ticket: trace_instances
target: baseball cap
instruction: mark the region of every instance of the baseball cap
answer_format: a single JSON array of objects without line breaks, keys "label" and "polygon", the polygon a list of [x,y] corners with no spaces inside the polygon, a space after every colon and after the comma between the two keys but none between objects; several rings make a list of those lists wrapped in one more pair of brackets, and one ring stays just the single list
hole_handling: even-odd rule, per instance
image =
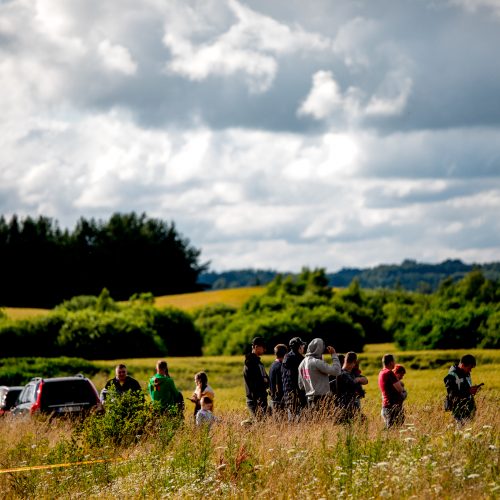
[{"label": "baseball cap", "polygon": [[301,345],[307,345],[307,343],[303,341],[300,337],[293,337],[289,342],[289,347],[292,348],[298,347]]},{"label": "baseball cap", "polygon": [[266,342],[264,338],[262,337],[255,337],[252,341],[252,346],[259,346],[266,347]]}]

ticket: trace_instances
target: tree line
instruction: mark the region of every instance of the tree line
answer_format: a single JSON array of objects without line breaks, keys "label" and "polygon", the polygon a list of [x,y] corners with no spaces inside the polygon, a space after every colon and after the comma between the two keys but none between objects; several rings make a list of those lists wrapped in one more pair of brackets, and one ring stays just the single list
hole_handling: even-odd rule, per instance
[{"label": "tree line", "polygon": [[62,303],[46,316],[18,321],[8,320],[0,309],[0,343],[3,357],[28,356],[74,356],[89,359],[112,359],[134,357],[240,354],[249,349],[252,338],[258,336],[266,338],[269,353],[277,343],[287,343],[291,337],[299,336],[308,341],[320,336],[340,352],[351,350],[362,352],[365,343],[395,342],[402,350],[500,348],[500,281],[489,280],[479,271],[473,271],[456,283],[450,278],[443,280],[437,292],[432,294],[386,289],[364,290],[356,279],[345,289],[331,289],[324,269],[304,269],[296,276],[277,276],[266,288],[263,294],[251,297],[240,309],[221,304],[202,307],[190,314],[174,308],[155,308],[153,294],[134,294],[127,303],[120,304],[113,300],[106,289],[98,296],[78,296]]},{"label": "tree line", "polygon": [[0,259],[2,263],[0,293],[0,305],[26,307],[53,307],[63,301],[79,295],[97,295],[105,287],[116,300],[125,300],[135,293],[150,292],[156,295],[161,295],[196,291],[201,288],[197,283],[199,274],[207,268],[207,264],[199,264],[200,250],[194,247],[177,231],[175,224],[134,213],[125,214],[115,213],[108,221],[80,218],[73,230],[61,229],[55,220],[43,216],[20,218],[15,215],[9,220],[0,215]]},{"label": "tree line", "polygon": [[[399,264],[388,265],[384,264],[365,269],[355,268],[344,268],[334,273],[327,273],[328,282],[331,287],[346,287],[356,278],[362,287],[372,289],[387,288],[391,289],[398,288],[425,293],[431,293],[437,290],[442,280],[449,278],[456,282],[473,270],[480,270],[486,278],[493,280],[500,280],[500,263],[496,262],[484,264],[466,264],[456,259],[450,259],[437,264],[420,263],[408,259]],[[242,269],[219,272],[212,271],[201,273],[199,280],[201,284],[214,289],[220,289],[264,285],[270,283],[280,272],[269,270]],[[298,275],[293,273],[285,273],[294,276]]]},{"label": "tree line", "polygon": [[247,348],[251,339],[257,335],[267,339],[269,348],[294,336],[300,336],[308,341],[320,336],[340,352],[351,350],[361,352],[365,343],[395,342],[402,350],[427,349],[500,348],[500,281],[489,280],[477,269],[456,282],[451,277],[442,281],[437,292],[431,294],[408,291],[401,289],[363,289],[356,278],[346,289],[331,289],[327,275],[323,269],[310,270],[306,268],[298,275],[278,275],[267,286],[264,294],[250,298],[239,310],[223,305],[206,307],[194,312],[194,322],[203,337],[204,352],[208,354],[237,354]]}]

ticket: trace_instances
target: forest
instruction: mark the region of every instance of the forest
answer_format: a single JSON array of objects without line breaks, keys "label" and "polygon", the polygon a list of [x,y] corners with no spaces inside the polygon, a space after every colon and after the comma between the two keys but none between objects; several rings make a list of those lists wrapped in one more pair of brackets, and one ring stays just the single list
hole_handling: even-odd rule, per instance
[{"label": "forest", "polygon": [[[427,293],[435,292],[444,278],[451,278],[456,282],[473,270],[480,270],[486,278],[493,280],[500,280],[500,263],[496,262],[481,264],[467,264],[457,259],[449,259],[437,264],[425,263],[420,263],[414,260],[406,259],[400,264],[383,264],[370,268],[343,268],[335,272],[327,272],[328,284],[333,287],[347,287],[356,278],[362,287],[371,289],[386,288],[401,288],[406,290]],[[275,278],[278,272],[271,270],[249,269],[218,271],[206,271],[200,274],[199,281],[203,286],[218,289],[265,285]]]},{"label": "forest", "polygon": [[108,221],[80,218],[73,230],[61,229],[56,221],[44,216],[19,218],[15,215],[8,221],[0,215],[0,262],[5,263],[2,267],[0,294],[0,306],[33,307],[52,307],[75,296],[84,295],[97,295],[106,287],[116,300],[125,300],[135,293],[148,292],[158,295],[199,291],[198,276],[207,266],[199,263],[200,250],[195,248],[177,231],[175,224],[134,213],[124,214],[115,213]]},{"label": "forest", "polygon": [[361,353],[365,344],[393,342],[402,350],[490,348],[500,348],[500,282],[487,279],[480,271],[473,271],[456,283],[450,277],[442,281],[437,292],[429,294],[400,290],[364,290],[356,279],[346,289],[331,289],[325,270],[304,268],[298,276],[278,276],[266,286],[263,293],[252,296],[238,309],[224,304],[209,305],[187,312],[171,307],[155,307],[152,293],[135,294],[126,302],[116,302],[105,288],[99,296],[77,296],[60,304],[46,315],[22,320],[12,320],[0,312],[0,343],[4,357],[29,356],[74,356],[89,359],[116,359],[122,357],[185,356],[199,355],[240,354],[247,350],[253,336],[265,337],[270,353],[276,343],[287,342],[292,336],[301,336],[307,341],[320,336],[342,353],[351,349]]}]

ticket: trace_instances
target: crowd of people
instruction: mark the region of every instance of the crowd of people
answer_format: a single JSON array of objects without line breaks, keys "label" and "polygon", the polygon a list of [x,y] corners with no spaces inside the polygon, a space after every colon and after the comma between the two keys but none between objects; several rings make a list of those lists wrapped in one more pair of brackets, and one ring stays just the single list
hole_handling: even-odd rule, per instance
[{"label": "crowd of people", "polygon": [[[361,400],[365,393],[363,387],[369,381],[361,372],[356,352],[349,352],[345,355],[337,354],[334,348],[325,344],[321,338],[313,339],[308,345],[299,337],[295,337],[290,340],[289,345],[279,344],[274,348],[276,358],[271,366],[268,377],[260,357],[264,354],[266,343],[262,337],[257,337],[252,340],[251,352],[246,356],[244,370],[247,406],[253,418],[259,420],[271,414],[289,421],[297,421],[315,414],[330,412],[338,422],[348,422],[357,417],[364,418],[361,412]],[[402,405],[406,395],[396,375],[393,356],[387,355],[386,368],[381,373],[379,383],[384,399],[384,418],[388,427],[403,419]],[[331,354],[331,364],[323,359],[325,354]],[[404,368],[398,365],[398,373],[404,374]],[[267,401],[268,391],[271,398],[270,407]]]},{"label": "crowd of people", "polygon": [[[313,339],[308,345],[298,337],[291,338],[288,346],[281,344],[275,345],[274,352],[276,358],[272,364],[268,376],[261,359],[266,349],[265,338],[257,337],[252,340],[250,353],[246,355],[243,374],[245,383],[247,406],[254,421],[270,415],[294,421],[327,412],[339,423],[349,422],[356,418],[364,419],[361,409],[361,400],[365,394],[363,387],[368,381],[361,371],[357,354],[349,351],[346,355],[338,354],[320,338]],[[476,364],[475,358],[467,353],[457,365],[452,366],[444,380],[446,391],[445,409],[451,412],[457,423],[463,424],[474,416],[475,410],[474,397],[480,386],[473,385],[469,374]],[[400,364],[396,364],[393,354],[387,354],[382,357],[382,368],[378,376],[378,384],[382,401],[381,415],[386,428],[402,425],[405,419],[404,402],[408,396],[403,380],[407,370]],[[323,359],[326,354],[332,355],[330,363]],[[271,399],[268,406],[268,393]]]},{"label": "crowd of people", "polygon": [[[182,417],[185,408],[182,392],[177,389],[173,379],[169,374],[168,365],[165,360],[159,360],[156,365],[156,373],[149,380],[147,385],[149,396],[160,412],[173,416]],[[204,423],[212,424],[217,418],[213,415],[213,403],[215,394],[213,390],[208,384],[208,378],[206,372],[197,372],[194,377],[195,389],[191,397],[185,398],[194,403],[194,420],[197,425]],[[105,406],[111,392],[119,396],[128,391],[133,391],[142,396],[142,390],[139,382],[135,379],[128,375],[126,365],[120,364],[115,367],[115,377],[107,381],[100,395],[101,402]]]},{"label": "crowd of people", "polygon": [[[243,373],[246,393],[246,403],[251,416],[249,423],[269,417],[293,422],[327,413],[339,423],[350,422],[357,418],[366,419],[361,411],[361,401],[365,394],[363,387],[368,383],[367,377],[362,374],[357,354],[351,351],[345,354],[337,354],[334,348],[328,345],[320,338],[315,338],[308,345],[299,337],[292,338],[287,345],[279,344],[274,347],[275,357],[268,374],[260,357],[266,352],[266,340],[260,336],[252,340],[251,351],[245,357]],[[462,424],[473,418],[476,409],[474,397],[481,385],[472,385],[471,372],[476,365],[475,357],[467,353],[458,364],[451,367],[444,381],[446,389],[445,409],[451,412],[457,423]],[[408,395],[403,380],[406,371],[403,365],[396,364],[393,354],[385,354],[382,359],[382,368],[378,376],[378,386],[381,393],[382,405],[381,414],[386,428],[402,425],[405,419],[403,404]],[[159,360],[156,365],[156,372],[148,382],[148,392],[151,399],[160,411],[172,415],[182,416],[184,412],[184,398],[171,377],[166,360]],[[189,400],[194,404],[194,422],[198,425],[211,424],[217,420],[213,413],[215,393],[209,383],[206,372],[199,372],[194,375],[195,389]],[[105,406],[110,391],[119,395],[129,391],[142,392],[140,383],[128,375],[126,365],[118,364],[115,370],[115,378],[109,379],[101,393],[101,400]],[[323,359],[326,354],[331,355],[331,363]]]}]

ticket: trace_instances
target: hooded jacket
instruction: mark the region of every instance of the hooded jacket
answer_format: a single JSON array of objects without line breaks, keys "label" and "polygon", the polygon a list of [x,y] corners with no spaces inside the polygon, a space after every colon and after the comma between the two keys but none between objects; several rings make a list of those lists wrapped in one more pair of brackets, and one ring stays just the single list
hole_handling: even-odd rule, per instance
[{"label": "hooded jacket", "polygon": [[300,364],[303,360],[304,356],[298,352],[292,350],[285,355],[283,362],[282,368],[282,372],[283,386],[285,395],[292,393],[297,394],[299,390],[298,385],[298,372]]},{"label": "hooded jacket", "polygon": [[338,376],[341,372],[341,366],[337,355],[332,353],[332,363],[331,365],[324,361],[322,357],[325,347],[324,340],[317,338],[312,340],[308,346],[306,355],[299,367],[299,378],[298,382],[299,388],[305,390],[306,396],[311,399],[317,396],[323,396],[330,392],[329,379],[329,375]]},{"label": "hooded jacket", "polygon": [[247,400],[267,400],[267,391],[269,384],[269,379],[262,362],[259,356],[254,353],[250,353],[246,355],[243,373],[245,384],[246,394]]}]

